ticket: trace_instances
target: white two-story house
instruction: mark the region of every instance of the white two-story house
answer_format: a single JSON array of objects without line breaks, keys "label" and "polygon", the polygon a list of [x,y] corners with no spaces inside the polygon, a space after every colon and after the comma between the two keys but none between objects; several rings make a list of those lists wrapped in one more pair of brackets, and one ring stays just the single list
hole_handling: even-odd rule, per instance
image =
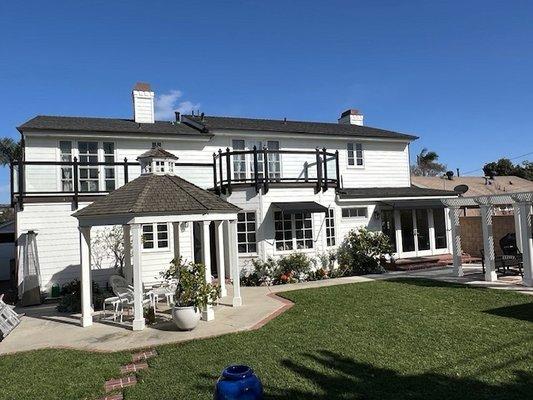
[{"label": "white two-story house", "polygon": [[[154,121],[154,95],[148,84],[137,84],[133,91],[133,119],[49,116],[36,116],[18,127],[24,146],[24,159],[12,165],[12,202],[16,210],[16,238],[21,239],[30,232],[35,232],[43,291],[49,291],[52,286],[79,278],[79,234],[74,212],[139,176],[141,171],[136,157],[153,147],[161,147],[178,157],[173,173],[202,188],[213,191],[241,209],[238,220],[238,248],[240,264],[257,257],[264,259],[298,251],[305,252],[314,257],[338,246],[349,230],[363,226],[375,231],[382,231],[390,237],[398,258],[450,253],[449,221],[440,199],[455,196],[453,192],[411,186],[409,162],[409,146],[416,136],[363,126],[363,115],[354,109],[343,112],[336,123],[292,121],[177,114],[175,121]],[[147,227],[143,245],[143,280],[150,281],[166,268],[175,253],[169,227],[163,224]],[[179,252],[185,259],[198,260],[199,234],[195,223],[182,226]],[[95,280],[104,282],[112,270],[96,262],[92,272]],[[24,240],[18,240],[17,263],[24,262]],[[153,240],[153,234],[167,240]]]}]

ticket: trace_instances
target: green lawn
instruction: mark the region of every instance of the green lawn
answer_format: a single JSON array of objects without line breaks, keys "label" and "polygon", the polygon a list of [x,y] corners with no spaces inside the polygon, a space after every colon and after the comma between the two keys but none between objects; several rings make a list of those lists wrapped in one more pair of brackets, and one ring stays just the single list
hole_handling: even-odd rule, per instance
[{"label": "green lawn", "polygon": [[[211,399],[215,380],[223,367],[231,363],[251,364],[263,381],[267,399],[524,399],[530,395],[533,384],[533,305],[532,297],[496,290],[478,289],[426,280],[398,279],[392,280],[287,292],[284,296],[296,303],[294,307],[258,331],[238,333],[216,338],[158,347],[159,356],[150,361],[150,369],[140,374],[142,382],[125,391],[125,399]],[[58,350],[3,357],[0,361],[0,399],[78,399],[95,392],[104,379],[117,371],[126,354],[109,355]],[[77,385],[63,383],[77,380]]]}]

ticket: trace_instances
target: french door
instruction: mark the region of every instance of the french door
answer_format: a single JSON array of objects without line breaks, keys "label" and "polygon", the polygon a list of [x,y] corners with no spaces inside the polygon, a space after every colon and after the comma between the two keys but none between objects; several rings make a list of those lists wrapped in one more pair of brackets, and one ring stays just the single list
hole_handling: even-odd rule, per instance
[{"label": "french door", "polygon": [[402,256],[408,257],[413,256],[424,256],[433,254],[432,249],[434,243],[432,236],[433,232],[432,221],[429,209],[403,209],[399,211],[399,215],[401,230],[401,248]]}]

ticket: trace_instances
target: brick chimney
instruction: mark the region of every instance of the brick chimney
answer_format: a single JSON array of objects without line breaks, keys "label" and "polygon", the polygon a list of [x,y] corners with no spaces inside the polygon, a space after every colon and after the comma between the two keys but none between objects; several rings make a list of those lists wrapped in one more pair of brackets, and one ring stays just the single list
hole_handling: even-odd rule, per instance
[{"label": "brick chimney", "polygon": [[154,93],[151,89],[150,84],[146,83],[138,82],[133,89],[132,93],[134,114],[134,119],[136,123],[154,123]]},{"label": "brick chimney", "polygon": [[353,109],[348,109],[342,113],[338,121],[339,124],[345,124],[358,125],[362,126],[363,124],[363,115],[359,110]]}]

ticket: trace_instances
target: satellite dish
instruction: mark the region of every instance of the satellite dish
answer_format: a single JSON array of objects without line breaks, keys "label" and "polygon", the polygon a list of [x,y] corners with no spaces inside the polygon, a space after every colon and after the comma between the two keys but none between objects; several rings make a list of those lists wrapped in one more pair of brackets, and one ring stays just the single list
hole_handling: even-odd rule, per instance
[{"label": "satellite dish", "polygon": [[462,195],[468,191],[469,189],[468,185],[462,184],[461,185],[457,185],[454,189],[454,191],[460,195]]}]

